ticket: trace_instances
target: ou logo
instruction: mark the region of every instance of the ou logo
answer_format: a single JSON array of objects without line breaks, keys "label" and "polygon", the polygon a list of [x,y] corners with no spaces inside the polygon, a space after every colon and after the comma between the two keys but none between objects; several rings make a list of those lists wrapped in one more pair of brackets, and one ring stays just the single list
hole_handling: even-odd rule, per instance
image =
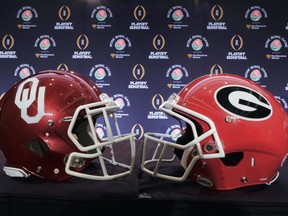
[{"label": "ou logo", "polygon": [[267,119],[271,117],[273,110],[271,105],[265,97],[259,93],[249,88],[242,86],[224,86],[216,91],[215,95],[215,99],[218,105],[227,112],[231,114],[240,118],[252,121],[259,121]]},{"label": "ou logo", "polygon": [[[39,90],[38,87],[39,81],[37,78],[33,77],[27,79],[20,84],[17,90],[15,98],[15,103],[17,106],[21,111],[21,118],[29,124],[38,123],[43,116],[44,114],[44,103],[45,91],[46,87],[39,87]],[[37,114],[33,116],[29,116],[27,112],[28,108],[32,105],[35,100],[37,100],[37,105],[38,103],[37,110]],[[30,88],[24,88],[25,84],[28,84],[26,83],[31,83]],[[37,90],[38,88],[38,92],[37,94]]]}]

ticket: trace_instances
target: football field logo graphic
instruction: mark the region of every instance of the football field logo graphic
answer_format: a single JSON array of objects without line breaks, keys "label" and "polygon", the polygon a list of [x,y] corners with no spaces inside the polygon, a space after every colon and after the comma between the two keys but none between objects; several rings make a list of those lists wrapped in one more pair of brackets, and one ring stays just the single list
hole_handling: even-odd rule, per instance
[{"label": "football field logo graphic", "polygon": [[225,86],[219,89],[215,93],[215,99],[218,105],[227,112],[239,118],[248,120],[253,121],[258,121],[268,119],[272,114],[272,106],[264,96],[258,93],[251,89],[247,88],[243,86],[238,86]]}]

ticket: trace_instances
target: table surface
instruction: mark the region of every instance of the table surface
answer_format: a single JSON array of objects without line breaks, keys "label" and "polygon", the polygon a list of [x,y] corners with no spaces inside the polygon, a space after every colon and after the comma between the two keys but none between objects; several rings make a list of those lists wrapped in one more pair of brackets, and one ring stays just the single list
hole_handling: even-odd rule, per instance
[{"label": "table surface", "polygon": [[[280,176],[273,184],[269,185],[252,186],[226,191],[215,191],[201,186],[189,180],[182,182],[173,182],[153,177],[140,171],[140,164],[138,159],[133,174],[118,179],[106,181],[96,181],[73,177],[67,181],[59,183],[48,181],[34,177],[25,179],[19,178],[11,178],[5,175],[2,169],[4,162],[4,157],[0,153],[0,210],[4,209],[7,214],[2,215],[15,215],[10,213],[14,211],[16,215],[24,210],[32,211],[36,205],[40,208],[50,204],[49,209],[56,208],[55,206],[63,212],[63,201],[73,212],[77,211],[76,207],[79,201],[86,211],[90,211],[92,202],[95,208],[95,203],[106,202],[106,206],[110,206],[110,210],[114,209],[111,204],[117,202],[118,206],[125,200],[129,200],[129,203],[138,202],[152,202],[163,201],[159,207],[165,205],[165,209],[172,200],[175,208],[175,202],[181,205],[188,203],[201,203],[220,204],[224,205],[228,203],[231,204],[241,205],[245,203],[250,206],[263,206],[274,205],[288,207],[288,165],[286,162],[280,171]],[[192,210],[188,207],[188,216]],[[70,213],[67,208],[65,208],[66,213]],[[288,209],[285,208],[285,214],[288,213]],[[87,168],[94,168],[94,164]],[[46,213],[51,213],[46,209]],[[183,210],[183,206],[179,209]]]}]

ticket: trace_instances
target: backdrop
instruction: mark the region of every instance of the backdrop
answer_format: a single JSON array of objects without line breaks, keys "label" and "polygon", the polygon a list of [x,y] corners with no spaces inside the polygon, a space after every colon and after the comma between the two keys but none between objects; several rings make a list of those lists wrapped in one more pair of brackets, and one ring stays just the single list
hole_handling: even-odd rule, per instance
[{"label": "backdrop", "polygon": [[170,121],[165,114],[158,110],[159,105],[173,92],[178,93],[181,88],[194,79],[202,75],[212,73],[230,73],[237,74],[255,81],[268,90],[275,96],[287,111],[288,107],[288,68],[287,51],[288,29],[287,2],[283,0],[266,0],[258,1],[248,0],[228,1],[188,0],[182,1],[168,0],[146,0],[140,1],[116,0],[112,1],[98,0],[49,1],[39,0],[7,0],[1,1],[0,38],[0,68],[1,72],[0,93],[7,91],[17,81],[43,70],[53,69],[72,70],[80,73],[91,79],[97,86],[116,100],[121,101],[124,107],[116,113],[122,128],[125,132],[134,131],[141,140],[144,132],[153,131],[171,133],[177,128]]}]

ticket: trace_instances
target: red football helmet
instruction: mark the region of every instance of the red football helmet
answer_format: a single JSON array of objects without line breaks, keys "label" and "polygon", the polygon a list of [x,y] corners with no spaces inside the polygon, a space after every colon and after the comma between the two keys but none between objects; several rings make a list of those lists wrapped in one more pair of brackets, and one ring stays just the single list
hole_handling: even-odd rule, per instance
[{"label": "red football helmet", "polygon": [[[72,176],[81,177],[94,180],[110,180],[130,174],[134,166],[135,150],[135,137],[134,133],[121,134],[115,114],[119,107],[115,102],[98,88],[94,83],[84,76],[74,72],[47,70],[35,74],[17,83],[3,95],[0,101],[0,147],[6,161],[3,169],[7,175],[13,177],[27,177],[31,175],[55,181],[63,181]],[[98,161],[97,172],[84,172],[85,168],[93,161]],[[120,160],[113,149],[120,145],[122,149]],[[109,165],[117,165],[117,173],[111,173],[112,168],[108,169]],[[102,131],[101,136],[97,131],[99,124],[103,130],[107,130],[107,135]],[[122,161],[123,157],[127,152],[128,158]],[[104,148],[109,148],[108,153]],[[125,148],[125,154],[122,153]]]},{"label": "red football helmet", "polygon": [[[288,151],[288,120],[286,112],[276,98],[269,92],[259,85],[241,76],[224,74],[205,75],[191,82],[177,94],[172,94],[168,100],[161,104],[160,110],[180,121],[180,133],[177,139],[168,134],[148,132],[144,134],[144,142],[141,167],[143,171],[156,177],[183,182],[189,176],[201,185],[217,190],[228,190],[253,185],[270,184],[277,179],[280,169],[285,161]],[[180,166],[182,172],[178,171]]]}]

